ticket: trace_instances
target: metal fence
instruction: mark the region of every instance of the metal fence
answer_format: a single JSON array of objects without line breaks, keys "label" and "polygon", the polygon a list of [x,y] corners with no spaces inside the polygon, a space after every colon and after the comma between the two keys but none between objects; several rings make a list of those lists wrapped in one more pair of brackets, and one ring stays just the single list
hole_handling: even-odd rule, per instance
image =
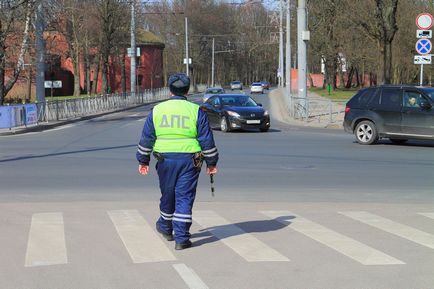
[{"label": "metal fence", "polygon": [[147,90],[143,92],[133,93],[118,93],[106,95],[102,95],[91,97],[84,97],[76,99],[49,101],[37,104],[38,108],[38,120],[41,122],[57,121],[62,120],[68,120],[80,117],[92,115],[130,107],[142,104],[150,103],[163,100],[170,97],[170,93],[168,88],[158,88],[160,89]]},{"label": "metal fence", "polygon": [[335,122],[340,121],[339,117],[343,115],[344,111],[343,103],[337,103],[331,100],[326,99],[306,98],[292,97],[292,108],[290,111],[291,115],[296,119],[299,119],[304,121],[309,122],[315,121],[321,123],[331,123]]}]

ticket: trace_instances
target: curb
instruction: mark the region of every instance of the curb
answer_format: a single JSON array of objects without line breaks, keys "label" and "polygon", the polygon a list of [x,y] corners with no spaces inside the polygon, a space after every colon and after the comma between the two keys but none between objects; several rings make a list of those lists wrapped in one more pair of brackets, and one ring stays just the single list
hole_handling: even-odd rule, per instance
[{"label": "curb", "polygon": [[53,123],[44,123],[29,127],[15,129],[11,129],[8,131],[0,132],[0,136],[6,136],[22,134],[30,132],[39,132],[68,124],[87,120],[103,116],[110,114],[126,111],[140,107],[150,105],[164,101],[165,100],[156,101],[144,104],[142,104],[131,107],[115,110],[97,114],[80,117],[74,119],[62,120],[57,121]]}]

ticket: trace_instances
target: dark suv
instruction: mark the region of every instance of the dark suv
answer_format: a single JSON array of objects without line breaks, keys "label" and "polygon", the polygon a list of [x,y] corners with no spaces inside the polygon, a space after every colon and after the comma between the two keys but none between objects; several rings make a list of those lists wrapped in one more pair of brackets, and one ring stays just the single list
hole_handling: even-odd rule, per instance
[{"label": "dark suv", "polygon": [[410,139],[425,139],[434,140],[434,88],[409,86],[386,86],[372,87],[359,90],[347,103],[345,108],[344,129],[350,133],[354,133],[358,143],[367,145],[375,143],[379,138],[388,138],[395,143],[403,143]]}]

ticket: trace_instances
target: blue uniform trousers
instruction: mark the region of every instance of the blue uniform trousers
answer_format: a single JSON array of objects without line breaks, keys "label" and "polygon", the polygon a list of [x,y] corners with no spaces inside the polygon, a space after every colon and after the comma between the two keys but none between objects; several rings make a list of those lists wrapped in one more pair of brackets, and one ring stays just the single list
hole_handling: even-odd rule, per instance
[{"label": "blue uniform trousers", "polygon": [[191,236],[189,232],[192,222],[192,209],[196,191],[200,170],[193,166],[193,154],[187,153],[163,153],[164,161],[159,161],[156,166],[159,179],[161,193],[160,204],[160,215],[157,224],[164,233],[171,234],[174,230],[174,238],[177,243],[184,243],[189,240]]}]

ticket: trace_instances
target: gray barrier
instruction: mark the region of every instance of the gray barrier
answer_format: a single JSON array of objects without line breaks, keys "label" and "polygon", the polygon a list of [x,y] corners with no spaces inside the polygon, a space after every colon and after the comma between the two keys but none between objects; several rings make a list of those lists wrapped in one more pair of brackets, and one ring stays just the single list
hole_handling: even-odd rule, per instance
[{"label": "gray barrier", "polygon": [[40,122],[44,121],[47,122],[51,121],[68,120],[80,117],[103,113],[136,106],[138,105],[160,101],[169,98],[170,94],[168,88],[158,88],[160,89],[146,90],[144,92],[119,94],[102,95],[91,97],[83,97],[76,99],[63,100],[47,101],[43,103],[38,103],[38,118]]}]

